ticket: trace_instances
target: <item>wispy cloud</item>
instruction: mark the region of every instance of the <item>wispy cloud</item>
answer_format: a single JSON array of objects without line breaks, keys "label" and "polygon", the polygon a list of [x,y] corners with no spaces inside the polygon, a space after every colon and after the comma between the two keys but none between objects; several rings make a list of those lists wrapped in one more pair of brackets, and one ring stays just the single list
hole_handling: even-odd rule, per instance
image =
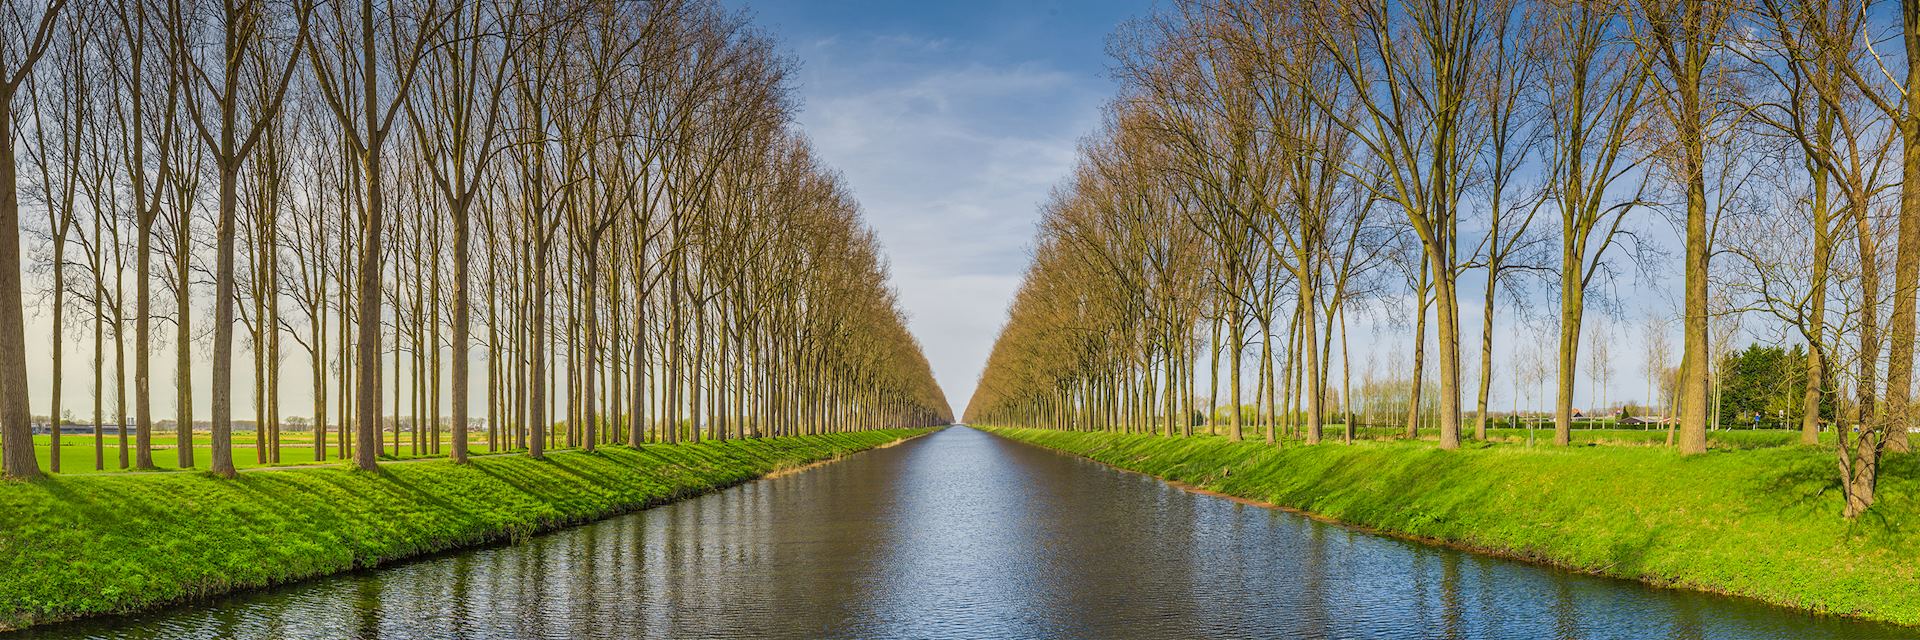
[{"label": "wispy cloud", "polygon": [[845,174],[893,261],[896,287],[939,378],[957,410],[967,401],[1027,260],[1038,208],[1050,188],[1070,172],[1078,138],[1096,127],[1101,106],[1112,85],[1096,71],[1064,69],[1044,61],[982,62],[950,39],[889,35],[856,38],[841,36],[819,40],[797,52],[804,61],[801,82],[805,106],[800,123],[826,159]]}]

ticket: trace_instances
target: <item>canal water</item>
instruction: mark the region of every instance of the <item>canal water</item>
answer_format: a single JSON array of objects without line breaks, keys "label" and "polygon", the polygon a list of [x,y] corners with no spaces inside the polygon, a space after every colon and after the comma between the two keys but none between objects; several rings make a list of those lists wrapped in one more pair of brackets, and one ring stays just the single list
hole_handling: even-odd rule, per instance
[{"label": "canal water", "polygon": [[1317,638],[1863,638],[1920,636],[1913,630],[1814,616],[1733,598],[1648,587],[1366,534],[1282,512],[1181,491],[1153,479],[957,426],[889,448],[863,453],[834,464],[503,546],[462,552],[144,614],[29,630],[34,638]]}]

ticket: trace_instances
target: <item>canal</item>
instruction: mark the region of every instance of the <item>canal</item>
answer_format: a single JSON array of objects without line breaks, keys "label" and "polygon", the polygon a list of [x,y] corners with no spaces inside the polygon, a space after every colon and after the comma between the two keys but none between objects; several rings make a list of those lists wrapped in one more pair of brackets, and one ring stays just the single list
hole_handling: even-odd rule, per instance
[{"label": "canal", "polygon": [[1178,490],[1156,480],[957,426],[889,448],[855,455],[841,462],[506,545],[461,552],[137,615],[30,629],[25,638],[1241,638],[1249,637],[1726,638],[1914,637],[1915,631],[1815,616],[1727,597],[1649,587],[1366,534],[1287,513]]}]

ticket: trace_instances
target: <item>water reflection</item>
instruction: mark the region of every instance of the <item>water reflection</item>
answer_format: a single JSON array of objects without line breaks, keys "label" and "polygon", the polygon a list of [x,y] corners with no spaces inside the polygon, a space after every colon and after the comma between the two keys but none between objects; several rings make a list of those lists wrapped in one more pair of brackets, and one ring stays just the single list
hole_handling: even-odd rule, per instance
[{"label": "water reflection", "polygon": [[1808,616],[1741,600],[1651,588],[1368,535],[1279,512],[1180,491],[1155,481],[960,427],[823,468],[524,541],[217,600],[173,611],[32,630],[26,637],[193,638],[945,638],[1543,637],[1586,638],[1914,637],[1910,630]]}]

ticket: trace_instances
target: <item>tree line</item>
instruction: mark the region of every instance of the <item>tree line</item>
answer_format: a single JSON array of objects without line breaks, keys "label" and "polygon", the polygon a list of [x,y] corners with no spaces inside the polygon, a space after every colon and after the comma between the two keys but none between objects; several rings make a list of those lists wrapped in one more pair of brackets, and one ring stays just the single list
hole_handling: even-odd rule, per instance
[{"label": "tree line", "polygon": [[[1251,425],[1270,442],[1320,443],[1335,420],[1354,438],[1348,329],[1353,314],[1369,314],[1413,333],[1405,436],[1417,435],[1423,393],[1438,395],[1434,429],[1443,450],[1486,435],[1498,318],[1548,328],[1555,345],[1538,375],[1551,377],[1556,445],[1569,445],[1584,326],[1596,310],[1646,304],[1617,290],[1629,270],[1681,279],[1676,443],[1683,455],[1706,452],[1713,349],[1750,317],[1781,341],[1805,345],[1801,407],[1835,407],[1835,462],[1850,518],[1870,507],[1884,454],[1907,450],[1912,411],[1916,279],[1920,277],[1920,65],[1920,4],[1840,0],[1356,0],[1177,0],[1125,25],[1110,41],[1119,88],[1101,130],[1083,143],[1076,171],[1045,205],[1034,258],[966,413],[968,421],[1189,434],[1202,373],[1227,368],[1226,404],[1241,408],[1250,390],[1256,412],[1230,411],[1225,435],[1239,441]],[[1821,411],[1797,414],[1805,444],[1820,442]],[[1648,343],[1653,369],[1673,366],[1661,337]],[[1220,382],[1209,372],[1205,402],[1217,404]],[[1437,389],[1421,389],[1431,357]]]},{"label": "tree line", "polygon": [[[195,415],[206,415],[213,474],[233,476],[234,366],[252,366],[258,462],[279,461],[283,412],[311,411],[314,459],[340,458],[372,470],[383,453],[441,454],[463,462],[482,427],[487,451],[526,451],[798,434],[947,422],[947,406],[888,286],[885,259],[845,182],[818,158],[793,121],[792,66],[768,35],[713,0],[25,0],[7,3],[0,21],[0,192],[0,438],[8,478],[37,477],[28,399],[48,389],[26,379],[24,307],[39,303],[52,314],[52,438],[57,453],[67,332],[89,339],[96,469],[109,465],[106,441],[116,435],[119,468],[154,468],[153,358],[172,348],[178,466],[195,467]],[[303,356],[312,376],[310,408],[281,402],[281,360]],[[210,381],[193,380],[195,349],[211,353]],[[23,264],[22,234],[46,250]],[[194,407],[197,384],[211,385],[211,407]],[[32,274],[45,274],[44,296],[22,289]]]}]

